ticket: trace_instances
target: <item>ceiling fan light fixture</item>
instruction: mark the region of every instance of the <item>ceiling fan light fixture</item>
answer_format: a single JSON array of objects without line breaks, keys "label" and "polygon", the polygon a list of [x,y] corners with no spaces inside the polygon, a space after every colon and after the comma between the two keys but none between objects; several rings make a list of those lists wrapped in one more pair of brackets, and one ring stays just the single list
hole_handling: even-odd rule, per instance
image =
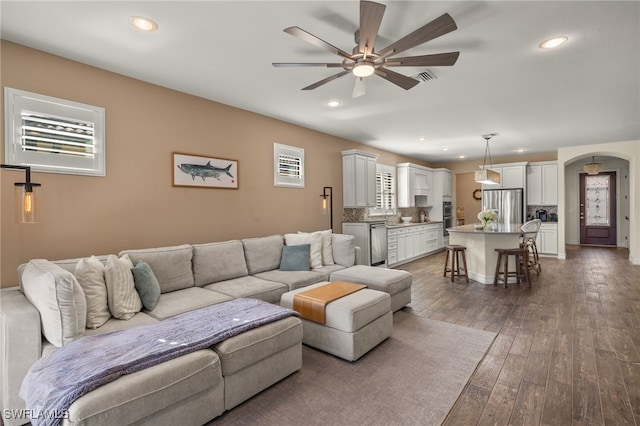
[{"label": "ceiling fan light fixture", "polygon": [[542,42],[539,44],[539,48],[544,49],[552,49],[560,46],[568,41],[568,37],[564,36],[558,36],[546,40]]},{"label": "ceiling fan light fixture", "polygon": [[373,65],[369,63],[365,62],[360,62],[362,63],[356,63],[352,69],[352,73],[357,77],[367,77],[373,74],[375,70]]}]

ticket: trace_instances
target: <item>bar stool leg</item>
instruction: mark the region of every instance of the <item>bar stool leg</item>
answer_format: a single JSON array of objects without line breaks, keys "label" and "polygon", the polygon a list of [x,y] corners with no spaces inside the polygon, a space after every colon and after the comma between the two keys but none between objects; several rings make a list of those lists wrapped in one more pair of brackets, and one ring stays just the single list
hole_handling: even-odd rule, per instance
[{"label": "bar stool leg", "polygon": [[505,255],[504,258],[504,270],[503,274],[504,288],[507,288],[508,276],[509,276],[508,267],[509,259],[509,255]]},{"label": "bar stool leg", "polygon": [[454,282],[454,278],[456,273],[456,266],[457,252],[454,250],[452,254],[452,258],[451,275],[451,282]]},{"label": "bar stool leg", "polygon": [[449,261],[449,254],[450,250],[446,249],[446,255],[445,259],[444,270],[443,277],[446,277]]},{"label": "bar stool leg", "polygon": [[466,255],[464,251],[462,253],[462,257],[464,266],[466,282],[469,283],[468,268],[467,270]]},{"label": "bar stool leg", "polygon": [[[526,281],[528,284],[529,288],[531,288],[531,282],[529,268],[527,267],[525,267],[525,277]],[[526,265],[528,265],[529,259],[529,253],[527,249],[524,253],[525,266]]]},{"label": "bar stool leg", "polygon": [[502,257],[502,253],[498,252],[498,256],[497,260],[496,269],[494,276],[494,286],[498,284],[499,274],[501,261]]}]

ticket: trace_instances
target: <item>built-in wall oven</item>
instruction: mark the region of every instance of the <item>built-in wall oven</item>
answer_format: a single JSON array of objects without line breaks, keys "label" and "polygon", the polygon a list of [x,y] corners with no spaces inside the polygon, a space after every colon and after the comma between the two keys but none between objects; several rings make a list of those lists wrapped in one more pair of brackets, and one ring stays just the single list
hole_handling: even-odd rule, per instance
[{"label": "built-in wall oven", "polygon": [[445,237],[449,235],[447,229],[448,228],[452,227],[452,219],[453,221],[452,212],[452,205],[450,201],[444,201],[443,204],[443,234]]}]

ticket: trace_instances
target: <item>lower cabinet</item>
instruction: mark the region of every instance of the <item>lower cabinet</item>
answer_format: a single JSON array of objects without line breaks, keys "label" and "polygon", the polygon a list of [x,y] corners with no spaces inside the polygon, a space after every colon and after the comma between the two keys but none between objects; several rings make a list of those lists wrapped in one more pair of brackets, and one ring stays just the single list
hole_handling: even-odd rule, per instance
[{"label": "lower cabinet", "polygon": [[442,228],[441,224],[418,224],[414,225],[405,225],[388,228],[387,242],[388,246],[388,250],[387,265],[391,267],[422,257],[442,249],[444,246],[442,242]]},{"label": "lower cabinet", "polygon": [[540,254],[549,255],[558,255],[558,236],[557,223],[542,223],[537,235],[536,240],[536,245]]}]

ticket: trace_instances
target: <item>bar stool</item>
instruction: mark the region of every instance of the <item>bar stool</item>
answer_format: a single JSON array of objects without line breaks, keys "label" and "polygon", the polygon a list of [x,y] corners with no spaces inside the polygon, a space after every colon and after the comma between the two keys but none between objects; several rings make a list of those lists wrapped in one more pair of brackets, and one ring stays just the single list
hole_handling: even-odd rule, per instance
[{"label": "bar stool", "polygon": [[537,234],[541,226],[541,219],[534,219],[523,224],[521,228],[522,232],[520,247],[528,249],[529,255],[529,259],[527,266],[529,270],[534,270],[538,276],[541,271],[541,264],[540,264],[538,251],[536,243]]},{"label": "bar stool", "polygon": [[[528,265],[528,256],[529,252],[527,248],[521,247],[519,248],[511,248],[507,249],[497,248],[495,250],[498,254],[494,279],[494,285],[497,285],[499,280],[502,279],[504,283],[504,287],[507,288],[507,284],[509,277],[516,277],[516,283],[525,282],[531,287],[531,283]],[[509,256],[514,256],[515,260],[515,271],[509,272]],[[504,255],[504,271],[500,271],[501,262]]]},{"label": "bar stool", "polygon": [[[443,276],[446,277],[448,272],[451,272],[451,281],[453,282],[456,275],[459,277],[465,277],[468,284],[469,280],[465,252],[466,248],[467,247],[459,245],[445,245],[446,252],[446,256],[445,261],[444,272]],[[460,254],[461,254],[463,263],[464,275],[460,271]],[[451,267],[449,267],[449,262],[450,252],[451,254]]]}]

